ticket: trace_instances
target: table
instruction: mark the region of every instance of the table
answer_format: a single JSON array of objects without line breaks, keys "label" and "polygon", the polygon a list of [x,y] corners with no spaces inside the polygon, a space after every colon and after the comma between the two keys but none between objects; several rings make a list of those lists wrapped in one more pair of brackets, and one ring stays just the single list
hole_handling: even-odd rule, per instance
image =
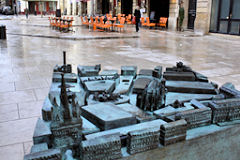
[{"label": "table", "polygon": [[63,19],[61,18],[59,19],[61,23],[62,20],[63,23],[67,22],[68,26],[67,31],[71,31],[69,30],[70,24],[71,22],[75,20],[69,19]]},{"label": "table", "polygon": [[114,31],[113,28],[115,20],[114,19],[110,19],[112,26],[112,31]]}]

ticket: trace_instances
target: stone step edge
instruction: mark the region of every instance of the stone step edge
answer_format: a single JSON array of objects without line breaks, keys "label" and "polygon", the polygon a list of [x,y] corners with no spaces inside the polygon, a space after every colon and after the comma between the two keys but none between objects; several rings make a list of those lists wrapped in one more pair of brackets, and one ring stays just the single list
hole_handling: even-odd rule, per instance
[{"label": "stone step edge", "polygon": [[6,33],[9,35],[14,35],[25,36],[34,37],[49,38],[60,39],[75,40],[89,40],[94,39],[92,40],[97,39],[118,39],[133,38],[138,38],[141,36],[135,36],[137,35],[131,36],[104,36],[88,37],[73,37],[59,36],[55,36],[39,35],[24,34],[12,33]]}]

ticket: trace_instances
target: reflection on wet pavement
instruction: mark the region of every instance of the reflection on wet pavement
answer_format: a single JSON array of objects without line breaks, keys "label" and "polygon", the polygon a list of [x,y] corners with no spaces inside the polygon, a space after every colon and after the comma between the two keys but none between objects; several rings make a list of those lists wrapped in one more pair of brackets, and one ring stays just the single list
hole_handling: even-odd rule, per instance
[{"label": "reflection on wet pavement", "polygon": [[121,36],[136,35],[140,38],[116,39],[101,39],[83,40],[79,41],[49,38],[32,37],[28,36],[7,35],[7,40],[0,40],[0,79],[2,83],[0,83],[0,157],[3,159],[22,159],[24,153],[29,152],[32,141],[32,137],[33,131],[37,117],[40,117],[40,108],[45,96],[47,95],[48,89],[51,82],[51,76],[53,65],[62,63],[62,51],[67,51],[67,62],[73,64],[74,73],[78,64],[87,65],[102,64],[103,69],[118,69],[123,65],[137,65],[138,69],[145,68],[153,68],[158,65],[162,65],[163,67],[172,66],[178,61],[182,61],[186,64],[191,66],[195,70],[209,77],[213,81],[222,84],[229,81],[234,83],[239,90],[240,88],[240,73],[239,69],[240,37],[224,37],[216,35],[198,36],[191,32],[178,33],[174,32],[158,30],[140,29],[140,33],[134,33],[134,26],[128,26],[126,33],[89,32],[89,29],[78,25],[73,28],[77,32],[65,33],[61,33],[48,27],[48,23],[47,18],[33,17],[28,21],[23,16],[10,20],[0,20],[0,24],[7,25],[7,33],[28,34],[62,36],[85,36],[90,37],[103,36]]}]

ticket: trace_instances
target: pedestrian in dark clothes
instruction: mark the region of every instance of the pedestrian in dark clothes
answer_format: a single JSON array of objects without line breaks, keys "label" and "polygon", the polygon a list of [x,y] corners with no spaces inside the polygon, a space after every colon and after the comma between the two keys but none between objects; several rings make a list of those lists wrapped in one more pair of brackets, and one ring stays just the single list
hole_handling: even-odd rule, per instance
[{"label": "pedestrian in dark clothes", "polygon": [[28,9],[26,7],[25,11],[26,19],[28,19]]},{"label": "pedestrian in dark clothes", "polygon": [[139,26],[141,14],[139,7],[140,6],[137,6],[134,13],[136,25],[136,32],[140,31],[139,30]]}]

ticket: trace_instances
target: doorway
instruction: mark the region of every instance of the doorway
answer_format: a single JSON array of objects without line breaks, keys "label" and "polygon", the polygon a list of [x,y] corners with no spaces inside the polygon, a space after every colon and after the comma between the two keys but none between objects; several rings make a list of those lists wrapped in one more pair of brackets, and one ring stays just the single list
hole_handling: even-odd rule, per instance
[{"label": "doorway", "polygon": [[[169,17],[169,0],[150,0],[150,8],[149,17],[153,17],[150,19],[154,19],[155,22],[158,22],[161,16],[162,17]],[[153,14],[155,15],[150,15]]]},{"label": "doorway", "polygon": [[79,2],[76,2],[76,15],[79,15],[79,12],[78,14],[79,10]]},{"label": "doorway", "polygon": [[240,1],[238,0],[221,0],[220,3],[219,9],[220,9],[219,13],[218,32],[222,33],[233,34],[240,34]]},{"label": "doorway", "polygon": [[121,13],[126,15],[131,14],[132,14],[133,6],[132,7],[133,3],[133,0],[121,0]]},{"label": "doorway", "polygon": [[30,1],[29,2],[28,1],[29,5],[28,9],[29,7],[29,14],[34,14],[35,10],[35,2]]},{"label": "doorway", "polygon": [[194,29],[194,24],[196,16],[196,6],[197,0],[189,0],[189,4],[188,15],[188,29]]},{"label": "doorway", "polygon": [[102,14],[106,14],[109,13],[109,0],[102,0]]},{"label": "doorway", "polygon": [[222,33],[227,34],[240,35],[240,1],[238,0],[213,0],[212,5],[211,17],[210,30],[212,32]]}]

